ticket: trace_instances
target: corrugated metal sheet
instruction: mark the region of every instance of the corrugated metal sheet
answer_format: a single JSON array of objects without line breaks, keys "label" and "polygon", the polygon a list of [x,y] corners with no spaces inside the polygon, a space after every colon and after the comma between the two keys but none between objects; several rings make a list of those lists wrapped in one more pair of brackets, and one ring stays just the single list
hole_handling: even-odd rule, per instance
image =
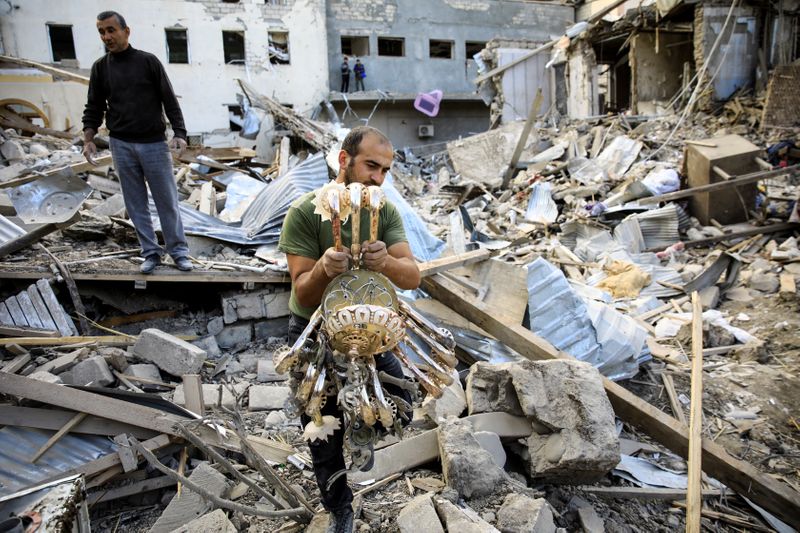
[{"label": "corrugated metal sheet", "polygon": [[10,241],[25,234],[27,232],[2,215],[0,215],[0,242],[5,243]]},{"label": "corrugated metal sheet", "polygon": [[56,432],[38,429],[10,426],[6,426],[0,432],[0,496],[11,494],[46,479],[57,476],[80,465],[116,451],[116,444],[109,438],[100,436],[68,434],[64,436],[33,465],[30,461],[31,456]]},{"label": "corrugated metal sheet", "polygon": [[[502,83],[504,102],[502,113],[502,122],[506,123],[526,119],[538,89],[542,88],[543,100],[539,112],[544,113],[550,108],[551,100],[549,73],[545,66],[550,58],[550,53],[540,53],[535,56],[517,65],[506,70],[503,74]],[[501,48],[497,50],[498,66],[506,65],[521,56],[530,53],[529,49]],[[545,43],[535,43],[536,47]]]},{"label": "corrugated metal sheet", "polygon": [[678,230],[679,224],[679,216],[676,204],[667,204],[666,206],[632,216],[638,221],[645,244],[646,249],[659,248],[665,248],[679,241],[680,237]]},{"label": "corrugated metal sheet", "polygon": [[405,231],[413,255],[419,261],[430,261],[440,257],[445,247],[445,243],[431,234],[428,230],[426,224],[395,187],[391,176],[387,174],[387,178],[382,187],[386,198],[396,206],[402,218]]},{"label": "corrugated metal sheet", "polygon": [[602,304],[606,309],[594,311],[596,325],[591,318],[586,305],[570,286],[560,269],[539,257],[528,265],[527,286],[531,331],[543,337],[556,347],[570,354],[577,359],[590,363],[611,380],[629,377],[638,371],[638,358],[644,338],[636,328],[638,324],[626,322],[627,317]]},{"label": "corrugated metal sheet", "polygon": [[[283,220],[292,202],[304,194],[322,186],[328,181],[327,167],[321,152],[313,155],[292,169],[284,176],[271,182],[261,191],[242,216],[241,223],[226,223],[215,217],[200,212],[182,204],[180,206],[181,216],[186,234],[205,236],[228,242],[247,245],[277,244]],[[155,206],[151,197],[149,206],[152,220],[155,228],[160,229],[160,224]]]}]

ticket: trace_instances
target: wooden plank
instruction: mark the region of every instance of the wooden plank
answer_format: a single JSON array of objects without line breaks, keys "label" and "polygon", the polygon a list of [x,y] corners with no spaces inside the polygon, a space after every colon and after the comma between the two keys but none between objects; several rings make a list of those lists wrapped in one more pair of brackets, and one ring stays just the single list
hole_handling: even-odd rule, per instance
[{"label": "wooden plank", "polygon": [[[685,247],[701,247],[713,244],[722,241],[727,241],[742,237],[761,234],[774,233],[784,231],[796,230],[800,228],[800,224],[796,223],[778,223],[770,225],[754,227],[749,229],[697,240],[684,242]],[[661,251],[663,247],[651,248],[644,251],[648,252],[655,251]]]},{"label": "wooden plank", "polygon": [[155,409],[81,390],[43,382],[29,378],[0,372],[0,393],[21,397],[101,417],[113,416],[113,420],[171,435],[179,435],[175,425],[186,419]]},{"label": "wooden plank", "polygon": [[136,470],[138,467],[138,461],[136,452],[132,448],[126,434],[121,434],[114,437],[114,442],[118,445],[118,449],[117,453],[119,454],[123,472],[127,473]]},{"label": "wooden plank", "polygon": [[422,277],[428,276],[456,268],[480,262],[490,258],[492,253],[488,250],[482,249],[472,251],[461,254],[449,256],[418,264],[419,271]]},{"label": "wooden plank", "polygon": [[54,330],[58,329],[49,312],[35,284],[28,287],[27,290],[29,296],[42,324],[44,329]]},{"label": "wooden plank", "polygon": [[39,329],[45,329],[27,291],[22,291],[16,295],[17,301],[23,314],[24,314],[26,320],[31,327]]},{"label": "wooden plank", "polygon": [[678,399],[673,380],[672,375],[664,371],[661,375],[664,386],[668,396],[674,417],[682,424],[686,424],[686,419],[681,404]]},{"label": "wooden plank", "polygon": [[78,135],[49,128],[37,126],[32,123],[20,115],[6,108],[0,107],[0,127],[18,129],[25,132],[42,134],[69,140],[75,139]]},{"label": "wooden plank", "polygon": [[67,422],[56,433],[50,437],[46,443],[35,452],[30,461],[31,463],[35,463],[40,458],[65,435],[71,431],[74,427],[86,418],[87,414],[83,412],[78,412]]},{"label": "wooden plank", "polygon": [[41,279],[35,283],[41,295],[43,300],[61,335],[68,336],[76,334],[77,330],[71,320],[66,314],[57,299],[50,285],[47,280]]},{"label": "wooden plank", "polygon": [[[0,425],[5,425],[35,428],[49,430],[57,430],[65,425],[74,414],[74,412],[55,409],[20,407],[9,405],[0,405]],[[73,433],[110,436],[126,433],[131,434],[139,439],[149,439],[157,435],[153,431],[122,423],[106,418],[89,416],[72,429]]]},{"label": "wooden plank", "polygon": [[794,275],[785,271],[784,273],[781,273],[779,278],[780,282],[779,296],[786,298],[790,298],[794,296],[797,292],[796,284]]},{"label": "wooden plank", "polygon": [[0,325],[0,335],[12,337],[37,337],[50,338],[59,336],[59,332],[55,330],[28,327]]},{"label": "wooden plank", "polygon": [[182,376],[184,396],[185,400],[185,408],[201,417],[204,416],[205,410],[201,377],[199,374],[187,374]]},{"label": "wooden plank", "polygon": [[503,178],[501,188],[506,189],[511,179],[517,171],[517,164],[524,148],[526,144],[535,120],[543,101],[543,94],[541,88],[538,88],[530,109],[528,116],[514,150],[507,170]]},{"label": "wooden plank", "polygon": [[[656,500],[677,500],[686,498],[686,490],[682,489],[661,488],[651,487],[611,487],[579,486],[580,491],[602,498],[629,499]],[[708,489],[702,491],[702,498],[708,498],[717,497],[722,495],[721,491],[717,489]]]},{"label": "wooden plank", "polygon": [[[132,267],[128,270],[76,272],[72,272],[73,279],[77,281],[122,281],[127,282],[144,281],[149,282],[212,283],[244,283],[249,282],[263,284],[288,284],[292,281],[287,273],[274,272],[224,271],[209,271],[197,270],[188,272],[166,269],[147,275],[139,273],[138,266]],[[53,274],[46,268],[6,269],[0,268],[0,279],[26,279],[35,280],[52,278]]]},{"label": "wooden plank", "polygon": [[6,306],[12,318],[14,325],[19,326],[29,326],[24,314],[15,296],[11,296],[5,300]]},{"label": "wooden plank", "polygon": [[87,497],[89,506],[99,503],[124,498],[142,493],[174,486],[176,485],[176,481],[168,476],[158,476],[160,477],[151,478],[136,482],[120,487],[108,490],[101,490],[88,494]]},{"label": "wooden plank", "polygon": [[289,169],[289,159],[291,155],[290,144],[290,139],[287,135],[281,139],[280,144],[278,164],[278,173],[277,177],[281,177],[287,173]]},{"label": "wooden plank", "polygon": [[101,167],[111,165],[113,162],[112,156],[110,154],[94,158],[97,165],[91,165],[88,161],[84,161],[54,168],[38,174],[32,174],[0,183],[0,189],[14,187],[40,179],[38,178],[54,175],[63,172],[68,169],[70,173],[74,175]]},{"label": "wooden plank", "polygon": [[702,308],[698,291],[691,293],[693,311],[692,330],[692,354],[690,420],[689,429],[688,474],[686,533],[699,533],[701,528],[701,515],[702,503],[701,490],[702,472],[701,468],[702,450],[702,395],[703,325]]},{"label": "wooden plank", "polygon": [[[58,478],[76,474],[84,474],[87,478],[121,465],[119,453],[114,452],[79,466],[63,473],[58,474]],[[155,451],[166,447],[171,444],[170,438],[166,435],[159,435],[141,443],[148,450]]]},{"label": "wooden plank", "polygon": [[0,301],[0,324],[14,325],[13,319],[4,301]]},{"label": "wooden plank", "polygon": [[1,55],[0,60],[7,62],[24,66],[32,67],[60,78],[86,85],[89,85],[89,77],[54,67],[34,61],[22,58],[18,58],[6,55]]},{"label": "wooden plank", "polygon": [[[800,528],[800,495],[788,486],[759,471],[750,464],[732,457],[723,447],[707,439],[702,442],[702,459],[705,472],[777,516],[782,520],[796,528]],[[439,275],[423,279],[423,288],[431,295],[527,358],[534,360],[562,358],[572,358],[522,326],[514,324],[505,324],[495,316],[493,309],[458,290],[456,286]],[[676,420],[617,384],[604,378],[603,384],[617,416],[626,422],[640,428],[658,442],[683,457],[687,457],[689,436],[687,427]]]},{"label": "wooden plank", "polygon": [[[56,337],[52,338],[36,337],[6,339],[0,338],[0,346],[6,346],[10,344],[17,344],[21,346],[66,346],[76,344],[87,344],[94,343],[109,346],[127,346],[135,343],[137,338],[133,336],[71,336]],[[198,336],[176,336],[187,341],[195,340]]]},{"label": "wooden plank", "polygon": [[660,195],[641,198],[637,200],[640,204],[651,204],[671,201],[696,195],[696,194],[712,192],[722,190],[740,185],[752,183],[769,178],[773,178],[785,175],[787,177],[797,175],[800,171],[800,165],[794,165],[786,168],[772,170],[755,172],[732,178],[728,180],[686,189]]},{"label": "wooden plank", "polygon": [[18,355],[13,359],[4,365],[0,371],[1,372],[14,374],[25,367],[31,360],[31,355],[26,352]]}]

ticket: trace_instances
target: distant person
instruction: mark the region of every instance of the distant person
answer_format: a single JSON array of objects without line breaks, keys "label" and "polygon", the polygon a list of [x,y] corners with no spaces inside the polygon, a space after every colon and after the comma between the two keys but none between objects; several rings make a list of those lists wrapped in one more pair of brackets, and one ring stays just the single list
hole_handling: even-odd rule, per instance
[{"label": "distant person", "polygon": [[[83,117],[84,148],[83,155],[93,165],[97,149],[93,140],[104,119],[110,132],[110,144],[115,168],[118,174],[127,212],[134,226],[145,259],[140,268],[141,273],[150,274],[160,264],[163,251],[157,240],[153,227],[148,206],[148,184],[158,213],[167,250],[178,270],[189,271],[193,269],[178,206],[178,196],[173,171],[171,149],[180,154],[186,147],[186,130],[181,110],[163,66],[154,55],[133,48],[129,43],[130,29],[121,15],[113,11],[103,11],[97,17],[96,26],[108,53],[92,65],[87,102]],[[166,113],[175,135],[167,146],[165,136],[166,125],[161,113]]]},{"label": "distant person", "polygon": [[350,74],[351,70],[348,62],[348,58],[345,56],[342,64],[341,65],[341,75],[342,79],[340,92],[345,93],[349,92],[349,88]]},{"label": "distant person", "polygon": [[364,79],[366,76],[365,67],[358,58],[353,68],[356,85],[356,91],[365,91],[364,84]]}]

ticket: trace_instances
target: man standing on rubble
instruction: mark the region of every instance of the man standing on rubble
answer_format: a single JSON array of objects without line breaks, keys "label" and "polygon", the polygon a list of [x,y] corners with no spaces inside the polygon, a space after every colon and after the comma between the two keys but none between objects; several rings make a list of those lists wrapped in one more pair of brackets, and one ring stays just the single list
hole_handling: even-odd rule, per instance
[{"label": "man standing on rubble", "polygon": [[[333,278],[346,271],[352,258],[348,247],[338,252],[333,246],[333,235],[331,222],[314,213],[314,201],[316,190],[305,195],[293,203],[284,221],[278,249],[286,254],[292,283],[290,300],[289,345],[293,344],[305,328],[311,315],[320,304],[323,293]],[[362,262],[365,268],[383,274],[400,289],[413,289],[419,286],[421,276],[407,241],[401,218],[395,206],[387,201],[379,214],[378,242],[368,243],[369,224],[361,224]],[[323,505],[330,513],[329,532],[352,532],[353,512],[351,504],[353,496],[344,475],[339,475],[328,489],[328,479],[346,468],[343,454],[344,424],[327,439],[309,442],[313,465]],[[382,184],[393,160],[393,148],[386,136],[377,129],[365,125],[353,129],[345,138],[338,156],[339,170],[336,181],[345,185],[355,182],[368,186]],[[375,357],[377,369],[398,378],[404,378],[398,361],[390,352]],[[321,414],[342,417],[333,396],[325,403]],[[411,398],[407,391],[390,384],[385,384],[387,391],[411,403]],[[343,243],[351,240],[351,221],[341,227]],[[311,420],[303,414],[302,423],[306,424]]]},{"label": "man standing on rubble", "polygon": [[353,68],[356,86],[355,84],[355,91],[364,91],[364,79],[366,76],[365,67],[358,58]]},{"label": "man standing on rubble", "polygon": [[[108,53],[93,63],[83,121],[84,145],[83,154],[91,164],[97,151],[93,139],[104,118],[110,133],[110,144],[114,165],[118,174],[127,212],[135,228],[145,261],[139,270],[148,275],[160,264],[163,251],[154,232],[148,205],[148,184],[157,210],[167,251],[178,269],[188,271],[193,269],[179,211],[177,190],[173,173],[171,150],[179,154],[186,148],[186,131],[180,107],[164,68],[154,55],[133,48],[129,43],[130,29],[121,15],[113,11],[103,11],[97,17],[96,26]],[[175,134],[168,147],[165,138],[166,125],[161,113],[165,113]]]},{"label": "man standing on rubble", "polygon": [[349,92],[349,86],[350,76],[351,70],[348,62],[348,58],[345,56],[341,65],[340,69],[342,78],[340,92],[345,93]]}]

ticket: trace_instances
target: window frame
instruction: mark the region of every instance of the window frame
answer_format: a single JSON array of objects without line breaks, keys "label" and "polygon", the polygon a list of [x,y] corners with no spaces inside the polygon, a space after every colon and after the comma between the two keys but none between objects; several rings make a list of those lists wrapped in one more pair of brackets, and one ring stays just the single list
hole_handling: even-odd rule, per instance
[{"label": "window frame", "polygon": [[[429,39],[429,59],[438,59],[451,60],[455,59],[455,41],[451,40],[435,39]],[[439,56],[433,56],[434,42],[438,45],[442,45],[446,44],[449,45],[449,57]]]},{"label": "window frame", "polygon": [[[245,34],[244,30],[223,30],[221,32],[223,48],[223,63],[226,65],[236,65],[243,66],[247,59],[247,50]],[[226,42],[225,35],[228,34],[237,34],[241,35],[242,49],[242,59],[228,59],[229,54],[226,50]]]},{"label": "window frame", "polygon": [[[168,27],[164,29],[165,34],[166,58],[168,64],[191,64],[191,59],[188,41],[188,29],[180,27]],[[184,36],[185,48],[185,61],[172,61],[170,49],[169,33],[177,33],[182,32]]]},{"label": "window frame", "polygon": [[[380,57],[406,57],[406,50],[405,43],[406,39],[403,37],[377,36],[377,55]],[[381,54],[381,41],[399,41],[401,45],[401,52],[399,55],[389,54]]]},{"label": "window frame", "polygon": [[[46,27],[48,38],[48,42],[50,47],[51,57],[54,63],[59,63],[63,60],[77,60],[77,54],[75,44],[75,38],[73,30],[73,24],[46,23]],[[73,57],[60,57],[56,60],[56,50],[54,46],[53,35],[51,31],[52,28],[67,28],[70,34],[72,49],[72,53]]]}]

